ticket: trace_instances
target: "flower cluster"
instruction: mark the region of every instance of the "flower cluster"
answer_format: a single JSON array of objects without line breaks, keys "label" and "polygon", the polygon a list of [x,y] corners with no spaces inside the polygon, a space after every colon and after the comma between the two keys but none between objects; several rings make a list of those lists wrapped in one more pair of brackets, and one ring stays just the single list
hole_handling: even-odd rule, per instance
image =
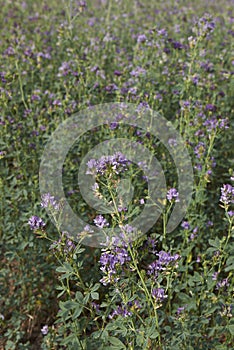
[{"label": "flower cluster", "polygon": [[186,230],[189,230],[190,229],[190,225],[189,222],[185,221],[183,221],[181,225],[182,228]]},{"label": "flower cluster", "polygon": [[120,316],[125,317],[132,316],[132,311],[130,310],[137,310],[141,309],[142,305],[141,307],[139,300],[135,299],[137,300],[127,302],[127,303],[128,304],[124,305],[119,306],[119,304],[116,309],[109,315],[110,320],[111,319],[115,316]]},{"label": "flower cluster", "polygon": [[206,128],[209,133],[214,129],[228,129],[229,127],[228,119],[227,118],[223,118],[219,119],[215,116],[210,117],[212,118],[207,118],[203,123],[203,124]]},{"label": "flower cluster", "polygon": [[33,230],[42,229],[45,225],[45,224],[41,218],[37,216],[33,216],[29,219],[28,224],[29,224],[31,229]]},{"label": "flower cluster", "polygon": [[198,36],[202,37],[206,37],[208,34],[213,32],[215,28],[215,23],[211,15],[207,14],[206,14],[198,20],[196,24],[196,28],[195,31],[196,31]]},{"label": "flower cluster", "polygon": [[42,336],[43,334],[44,336],[47,335],[49,330],[48,325],[44,325],[41,329]]},{"label": "flower cluster", "polygon": [[101,215],[98,215],[94,220],[94,222],[97,227],[102,229],[103,228],[109,226],[109,224],[105,218]]},{"label": "flower cluster", "polygon": [[224,288],[225,287],[229,286],[229,283],[228,278],[226,278],[222,280],[216,284],[216,289]]},{"label": "flower cluster", "polygon": [[155,300],[160,303],[161,302],[165,299],[167,298],[167,294],[166,296],[165,291],[163,288],[154,288],[152,291],[152,295]]},{"label": "flower cluster", "polygon": [[156,252],[156,247],[157,243],[156,239],[151,237],[148,237],[146,243],[147,248],[151,249],[150,250],[150,252],[153,252],[151,253],[156,254],[157,250]]},{"label": "flower cluster", "polygon": [[206,147],[205,149],[205,144],[202,142],[200,142],[195,146],[194,151],[194,152],[197,158],[201,158],[205,153]]},{"label": "flower cluster", "polygon": [[118,152],[111,156],[103,156],[99,159],[90,159],[87,163],[88,171],[87,169],[86,174],[95,175],[99,175],[97,174],[103,175],[107,173],[108,171],[113,172],[116,174],[119,174],[127,170],[127,166],[131,163],[130,162],[121,152]]},{"label": "flower cluster", "polygon": [[136,67],[135,69],[130,72],[131,75],[135,77],[141,76],[146,74],[146,70],[144,68],[140,67]]},{"label": "flower cluster", "polygon": [[198,23],[200,28],[204,29],[203,30],[203,32],[213,32],[213,31],[215,28],[215,23],[210,15],[206,14],[204,17],[200,18]]},{"label": "flower cluster", "polygon": [[76,247],[73,241],[67,232],[62,232],[60,239],[57,241],[55,241],[51,244],[50,249],[56,250],[62,252],[66,255],[72,252],[73,252]]},{"label": "flower cluster", "polygon": [[167,198],[170,202],[174,201],[177,202],[181,201],[179,199],[179,195],[178,191],[174,188],[171,188],[167,193]]},{"label": "flower cluster", "polygon": [[146,42],[147,38],[145,34],[139,34],[137,40],[137,42],[138,44]]},{"label": "flower cluster", "polygon": [[46,193],[41,196],[42,200],[41,202],[41,206],[45,208],[52,208],[57,211],[61,209],[61,204],[56,200],[54,196],[53,197],[50,193]]},{"label": "flower cluster", "polygon": [[148,270],[147,273],[156,277],[158,276],[158,272],[161,271],[167,270],[173,266],[175,266],[177,265],[177,261],[180,259],[180,255],[179,254],[171,255],[171,254],[164,251],[160,251],[159,253],[156,253],[156,256],[158,256],[158,260],[155,261],[148,266]]},{"label": "flower cluster", "polygon": [[177,308],[177,313],[176,311],[177,316],[179,316],[185,311],[187,304],[186,306],[182,306]]},{"label": "flower cluster", "polygon": [[119,236],[119,238],[117,238],[118,242],[117,244],[125,247],[125,249],[128,245],[129,243],[131,246],[131,243],[137,235],[137,231],[136,228],[128,224],[125,225],[121,227],[121,232]]},{"label": "flower cluster", "polygon": [[128,310],[125,306],[117,306],[117,307],[109,316],[110,320],[111,319],[115,316],[118,316],[127,317],[132,315],[132,312]]},{"label": "flower cluster", "polygon": [[116,282],[119,280],[118,273],[122,273],[123,271],[122,267],[126,262],[131,260],[127,250],[126,247],[119,247],[120,239],[118,238],[113,237],[111,247],[102,249],[102,253],[100,259],[101,268],[100,269],[105,275],[100,281],[102,284],[106,286],[108,284],[112,282]]},{"label": "flower cluster", "polygon": [[224,184],[221,189],[221,195],[220,200],[224,205],[228,205],[232,203],[233,205],[234,201],[234,187],[232,185],[228,184]]}]

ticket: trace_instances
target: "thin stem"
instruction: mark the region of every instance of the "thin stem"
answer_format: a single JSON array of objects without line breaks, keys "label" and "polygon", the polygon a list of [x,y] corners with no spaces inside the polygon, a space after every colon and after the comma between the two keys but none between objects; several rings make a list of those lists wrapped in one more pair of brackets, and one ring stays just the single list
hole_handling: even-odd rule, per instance
[{"label": "thin stem", "polygon": [[24,94],[22,81],[21,77],[21,73],[18,65],[18,61],[16,61],[15,64],[17,70],[19,83],[21,95],[22,101],[26,109],[28,109],[28,107],[25,100]]},{"label": "thin stem", "polygon": [[133,264],[141,281],[143,289],[144,289],[146,296],[149,302],[152,304],[154,312],[155,317],[156,325],[159,335],[159,344],[161,347],[161,339],[159,327],[157,311],[156,310],[155,305],[150,294],[143,278],[138,268],[138,266],[135,259],[133,252],[129,244],[128,249],[129,250],[133,263]]}]

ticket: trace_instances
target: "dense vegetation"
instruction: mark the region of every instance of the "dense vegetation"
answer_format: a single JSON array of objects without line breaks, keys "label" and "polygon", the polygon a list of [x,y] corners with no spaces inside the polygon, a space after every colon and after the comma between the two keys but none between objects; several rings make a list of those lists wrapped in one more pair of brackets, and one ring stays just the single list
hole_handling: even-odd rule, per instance
[{"label": "dense vegetation", "polygon": [[[231,0],[184,0],[146,0],[136,1],[109,0],[78,1],[0,0],[1,52],[0,84],[1,108],[0,122],[1,254],[0,349],[10,350],[31,349],[111,349],[153,350],[166,349],[230,349],[234,347],[233,292],[234,247],[233,242],[234,195],[233,98],[233,28],[234,14]],[[84,122],[74,128],[84,130],[79,140],[72,145],[61,168],[63,187],[67,203],[51,191],[41,193],[48,184],[39,183],[40,164],[53,131],[75,115]],[[166,228],[174,207],[186,205],[182,198],[185,183],[180,181],[178,166],[183,168],[186,176],[185,162],[192,163],[192,170],[187,175],[193,184],[190,201],[179,224],[170,232]],[[69,216],[64,216],[64,211],[68,202],[75,215],[82,218],[86,225],[69,232],[62,227]],[[151,179],[158,197],[154,201],[149,192],[148,157],[140,153],[142,148],[147,149],[159,162]],[[66,145],[59,139],[52,154],[54,164]],[[108,239],[101,244],[95,242],[91,232],[96,229]],[[186,146],[187,158],[180,157],[177,132]],[[148,204],[150,214],[135,227],[134,222]],[[167,139],[163,127],[168,121],[176,135]],[[83,191],[87,189],[93,194],[94,206],[83,197]],[[151,116],[156,129],[164,131],[156,135],[146,122]],[[147,224],[158,212],[158,220],[145,231]],[[93,149],[103,143],[103,153],[92,153]],[[108,148],[109,154],[104,151],[109,139],[118,141]],[[81,163],[84,171],[82,179],[77,181]],[[128,140],[135,147],[131,149],[119,138]],[[99,123],[91,127],[95,112]],[[68,138],[68,128],[60,136]],[[89,178],[94,183],[91,190],[88,185]],[[108,210],[102,211],[100,199]],[[91,237],[92,244],[85,240],[87,236]],[[165,178],[159,177],[160,168]]]}]

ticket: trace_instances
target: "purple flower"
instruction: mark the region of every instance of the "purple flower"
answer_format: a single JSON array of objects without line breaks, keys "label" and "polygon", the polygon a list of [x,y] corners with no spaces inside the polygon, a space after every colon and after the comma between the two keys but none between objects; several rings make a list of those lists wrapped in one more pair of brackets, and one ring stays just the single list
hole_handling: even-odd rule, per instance
[{"label": "purple flower", "polygon": [[234,187],[232,185],[228,184],[224,184],[221,189],[221,194],[220,201],[225,205],[229,205],[230,203],[234,203]]},{"label": "purple flower", "polygon": [[118,271],[120,272],[119,273],[123,274],[123,269],[118,267],[124,266],[123,265],[128,261],[130,261],[130,257],[129,257],[127,249],[124,247],[115,246],[118,244],[119,239],[117,238],[113,238],[111,247],[104,248],[101,255],[100,259],[100,263],[101,265],[100,270],[106,275],[99,281],[105,286],[114,281],[118,281],[119,279]]},{"label": "purple flower", "polygon": [[175,200],[175,202],[179,202],[180,201],[179,199],[179,195],[178,191],[174,188],[171,188],[167,193],[167,198],[170,202],[171,201]]},{"label": "purple flower", "polygon": [[67,253],[73,251],[76,247],[73,241],[69,239],[66,240],[66,245],[64,251]]},{"label": "purple flower", "polygon": [[118,152],[111,156],[103,156],[99,159],[92,159],[87,162],[87,165],[88,169],[85,174],[97,175],[98,174],[103,175],[108,171],[115,172],[113,173],[118,174],[127,170],[127,165],[131,164],[130,163],[126,157],[120,152]]},{"label": "purple flower", "polygon": [[222,118],[220,119],[219,120],[219,128],[222,129],[228,129],[229,127],[229,122],[228,118],[223,118],[225,119]]},{"label": "purple flower", "polygon": [[111,122],[110,125],[110,129],[113,130],[117,128],[119,124],[120,123],[115,122]]},{"label": "purple flower", "polygon": [[48,334],[48,325],[44,325],[41,329],[41,332],[44,336]]},{"label": "purple flower", "polygon": [[55,106],[61,106],[62,104],[60,100],[54,100],[52,104]]},{"label": "purple flower", "polygon": [[6,153],[5,151],[0,151],[0,159],[4,157]]},{"label": "purple flower", "polygon": [[181,225],[181,227],[187,230],[191,229],[190,228],[190,226],[189,222],[185,221],[183,221]]},{"label": "purple flower", "polygon": [[137,88],[135,87],[131,87],[130,89],[129,87],[128,93],[132,95],[136,95],[137,92]]},{"label": "purple flower", "polygon": [[78,2],[79,7],[84,8],[88,7],[87,6],[87,2],[83,0],[79,1]]},{"label": "purple flower", "polygon": [[168,34],[166,29],[162,28],[162,29],[157,30],[158,35],[161,36],[166,37]]},{"label": "purple flower", "polygon": [[156,246],[157,242],[154,238],[148,237],[146,244],[151,250],[152,253],[155,254],[156,254]]},{"label": "purple flower", "polygon": [[136,229],[132,226],[128,224],[127,224],[123,226],[122,227],[122,232],[126,234],[127,235],[133,233],[135,230]]},{"label": "purple flower", "polygon": [[88,233],[93,233],[94,232],[90,225],[87,224],[84,228],[84,231]]},{"label": "purple flower", "polygon": [[158,272],[161,271],[163,271],[168,269],[172,266],[176,266],[177,262],[180,258],[180,256],[179,254],[171,255],[171,254],[164,251],[161,251],[155,255],[158,256],[158,260],[155,261],[148,266],[148,271],[146,272],[150,275],[154,275],[156,277],[158,276]]},{"label": "purple flower", "polygon": [[114,73],[114,75],[119,76],[123,75],[122,74],[122,72],[118,70],[115,70]]},{"label": "purple flower", "polygon": [[105,90],[110,93],[115,91],[119,89],[118,88],[116,84],[112,83],[108,85],[105,87]]},{"label": "purple flower", "polygon": [[181,257],[177,254],[174,255],[174,256],[169,253],[168,253],[164,251],[160,251],[160,252],[156,254],[159,258],[158,263],[159,261],[160,265],[166,265],[166,266],[170,264],[172,262],[178,261],[177,260]]},{"label": "purple flower", "polygon": [[172,147],[178,146],[177,145],[177,140],[176,139],[172,139],[172,138],[168,140],[169,145]]},{"label": "purple flower", "polygon": [[211,15],[207,14],[204,15],[204,16],[199,19],[196,25],[197,27],[198,32],[198,36],[206,37],[208,34],[213,32],[215,28],[215,23],[212,18]]},{"label": "purple flower", "polygon": [[209,219],[206,225],[208,227],[212,227],[213,226],[213,222],[210,220]]},{"label": "purple flower", "polygon": [[197,76],[195,76],[195,78],[194,76],[192,80],[195,85],[197,85],[199,81],[199,77]]},{"label": "purple flower", "polygon": [[196,238],[196,234],[192,233],[190,236],[190,240],[192,241]]},{"label": "purple flower", "polygon": [[212,276],[212,280],[217,280],[218,275],[219,273],[218,272],[214,272]]},{"label": "purple flower", "polygon": [[189,108],[190,106],[190,101],[186,100],[187,101],[182,101],[181,106],[182,104],[182,108],[184,111],[185,108]]},{"label": "purple flower", "polygon": [[136,109],[136,110],[138,113],[142,112],[146,110],[149,110],[150,108],[148,103],[146,102],[140,102]]},{"label": "purple flower", "polygon": [[147,39],[146,35],[144,34],[140,34],[139,36],[138,34],[137,42],[138,44],[141,43],[145,42]]},{"label": "purple flower", "polygon": [[37,216],[33,216],[29,219],[28,223],[30,226],[30,227],[32,230],[41,229],[45,226],[45,224],[41,218]]},{"label": "purple flower", "polygon": [[93,220],[96,226],[100,228],[103,228],[109,226],[109,224],[105,218],[101,215],[99,215]]},{"label": "purple flower", "polygon": [[87,163],[88,170],[86,172],[87,176],[88,174],[92,175],[96,174],[96,169],[97,161],[94,159],[90,159]]},{"label": "purple flower", "polygon": [[31,101],[40,101],[41,99],[42,98],[38,95],[33,94],[32,96],[31,94]]},{"label": "purple flower", "polygon": [[184,311],[186,307],[184,306],[180,307],[178,307],[177,310],[177,316],[178,316]]},{"label": "purple flower", "polygon": [[195,169],[199,171],[203,170],[202,169],[202,164],[198,163],[198,164],[194,166],[194,170]]},{"label": "purple flower", "polygon": [[216,109],[217,109],[215,105],[211,104],[207,104],[205,108],[207,111],[216,111]]},{"label": "purple flower", "polygon": [[217,118],[213,116],[212,118],[206,120],[203,124],[205,127],[206,125],[207,131],[210,131],[208,132],[212,131],[214,128],[215,130],[218,126],[218,122]]},{"label": "purple flower", "polygon": [[98,312],[100,311],[100,305],[93,301],[92,303],[91,301],[91,304],[95,311]]},{"label": "purple flower", "polygon": [[121,212],[119,213],[123,212],[127,212],[127,208],[125,207],[119,206],[118,208],[118,212]]},{"label": "purple flower", "polygon": [[96,182],[95,181],[94,186],[93,184],[91,188],[94,192],[98,191],[99,187],[98,183]]},{"label": "purple flower", "polygon": [[179,49],[180,50],[184,48],[184,45],[177,41],[173,41],[172,44],[174,49]]},{"label": "purple flower", "polygon": [[3,54],[7,56],[10,56],[15,54],[15,51],[13,47],[9,46],[4,52]]},{"label": "purple flower", "polygon": [[199,158],[200,158],[204,155],[205,151],[205,144],[203,142],[199,142],[197,146],[196,147],[195,145],[194,152],[198,159]]},{"label": "purple flower", "polygon": [[142,308],[141,304],[140,304],[139,300],[135,299],[137,300],[134,300],[134,302],[129,301],[128,303],[127,301],[127,306],[130,306],[128,307],[138,309]]},{"label": "purple flower", "polygon": [[45,208],[52,208],[56,210],[59,210],[61,207],[61,205],[56,201],[54,195],[53,197],[50,193],[46,193],[41,196],[42,200],[41,202],[41,206]]},{"label": "purple flower", "polygon": [[139,67],[137,67],[133,70],[130,72],[131,76],[132,76],[136,77],[141,76],[146,74],[146,70],[145,69],[138,66]]},{"label": "purple flower", "polygon": [[222,280],[216,284],[216,289],[218,289],[229,286],[228,278],[226,278]]},{"label": "purple flower", "polygon": [[117,309],[114,310],[109,316],[110,320],[111,319],[115,316],[119,316],[126,317],[133,315],[132,314],[130,311],[129,312],[125,306],[118,306]]},{"label": "purple flower", "polygon": [[156,299],[157,302],[161,302],[168,297],[167,296],[166,294],[165,296],[165,292],[163,288],[154,288],[152,291],[152,295],[154,299]]},{"label": "purple flower", "polygon": [[64,231],[63,231],[59,240],[52,243],[49,249],[51,250],[52,249],[62,252],[67,255],[69,255],[69,253],[73,252],[76,247],[76,246],[72,240],[68,232]]}]

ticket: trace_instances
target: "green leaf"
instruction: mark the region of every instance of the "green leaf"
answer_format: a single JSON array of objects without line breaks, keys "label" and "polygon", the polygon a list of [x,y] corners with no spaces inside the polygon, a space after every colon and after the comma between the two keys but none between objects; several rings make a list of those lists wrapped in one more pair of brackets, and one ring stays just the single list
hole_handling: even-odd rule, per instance
[{"label": "green leaf", "polygon": [[72,317],[72,320],[74,320],[79,317],[83,310],[83,306],[79,306],[81,305],[77,306]]},{"label": "green leaf", "polygon": [[231,265],[227,267],[226,267],[224,271],[226,272],[234,270],[234,264]]},{"label": "green leaf", "polygon": [[86,304],[88,303],[90,297],[90,293],[86,294],[86,295],[83,299],[83,303]]},{"label": "green leaf", "polygon": [[234,337],[234,324],[229,325],[227,327],[228,329],[232,336],[233,335]]},{"label": "green leaf", "polygon": [[16,344],[10,340],[8,340],[5,346],[5,350],[14,350],[16,348]]},{"label": "green leaf", "polygon": [[120,349],[126,349],[125,345],[117,338],[115,337],[109,337],[108,340],[111,344],[117,346],[119,350]]},{"label": "green leaf", "polygon": [[97,291],[100,287],[100,283],[95,283],[95,284],[91,289],[92,292]]},{"label": "green leaf", "polygon": [[92,299],[97,300],[99,300],[99,293],[97,292],[91,292],[91,295]]},{"label": "green leaf", "polygon": [[216,236],[215,240],[211,239],[209,239],[209,244],[213,247],[217,248],[218,250],[220,247],[220,241]]},{"label": "green leaf", "polygon": [[83,303],[83,298],[84,300],[83,294],[79,291],[77,291],[75,295],[76,299],[79,303]]},{"label": "green leaf", "polygon": [[153,332],[150,336],[151,339],[155,339],[158,338],[159,334],[160,333],[156,330],[155,329],[154,334]]},{"label": "green leaf", "polygon": [[119,326],[115,323],[111,323],[107,324],[108,325],[104,328],[107,330],[111,331],[112,330],[116,330],[118,327]]},{"label": "green leaf", "polygon": [[57,268],[56,269],[57,272],[65,273],[69,273],[69,274],[73,273],[73,269],[71,265],[69,263],[65,262],[63,262],[65,263],[61,266]]},{"label": "green leaf", "polygon": [[78,304],[76,302],[72,301],[65,301],[63,304],[63,308],[65,308],[67,310],[71,310],[75,308]]}]

